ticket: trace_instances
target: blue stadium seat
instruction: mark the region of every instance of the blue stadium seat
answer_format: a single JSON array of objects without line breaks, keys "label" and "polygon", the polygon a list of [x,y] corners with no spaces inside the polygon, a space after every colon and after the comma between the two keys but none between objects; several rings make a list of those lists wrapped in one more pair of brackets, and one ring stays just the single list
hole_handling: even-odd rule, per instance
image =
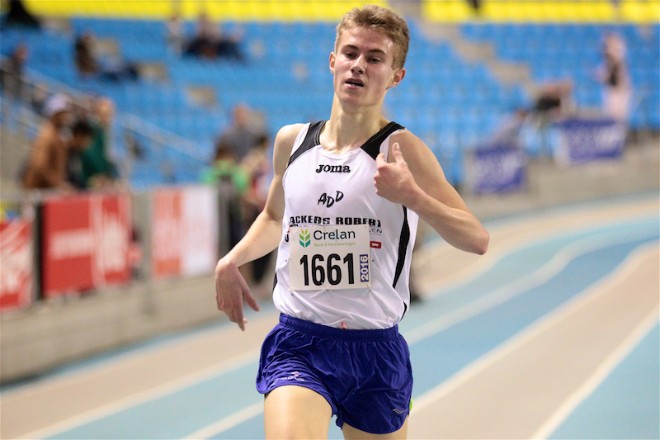
[{"label": "blue stadium seat", "polygon": [[[331,76],[326,67],[334,41],[334,25],[330,23],[275,22],[223,23],[228,30],[239,25],[245,32],[244,48],[250,59],[245,65],[220,60],[212,61],[176,56],[166,46],[164,21],[126,20],[77,17],[71,20],[73,35],[47,31],[42,32],[3,30],[0,50],[5,56],[18,41],[26,41],[33,51],[28,68],[86,92],[107,94],[114,99],[120,111],[133,113],[163,129],[193,141],[201,154],[211,154],[214,139],[229,122],[230,109],[238,103],[246,103],[263,112],[271,134],[287,123],[327,118],[332,94]],[[504,118],[514,110],[529,105],[531,98],[519,87],[509,87],[498,82],[486,65],[469,63],[462,59],[449,44],[431,42],[413,22],[408,76],[400,86],[390,91],[386,104],[388,116],[407,126],[428,141],[436,154],[445,164],[451,182],[459,183],[462,176],[462,151],[495,131]],[[660,83],[658,76],[660,65],[657,49],[660,41],[660,26],[652,26],[643,31],[631,25],[535,24],[470,22],[459,26],[465,39],[492,43],[497,57],[505,61],[521,62],[529,65],[536,83],[570,77],[575,85],[575,99],[579,106],[594,107],[601,105],[600,87],[592,74],[600,62],[600,43],[605,32],[613,29],[622,33],[628,44],[628,59],[639,103],[634,110],[631,123],[639,128],[660,126],[658,111]],[[73,66],[73,36],[90,29],[98,36],[116,40],[124,57],[132,61],[164,62],[169,76],[165,82],[112,83],[79,78]],[[206,87],[214,94],[218,104],[207,107],[188,98],[186,90],[191,87]],[[136,185],[148,185],[165,177],[149,177],[148,163],[135,168],[133,179]],[[168,178],[182,180],[193,178],[187,162],[185,167],[176,171]],[[531,152],[540,149],[540,140],[529,138]],[[184,26],[188,36],[194,32],[194,21],[187,21]],[[182,159],[177,153],[166,159],[175,166]],[[149,158],[157,164],[159,159],[157,151],[149,151]]]}]

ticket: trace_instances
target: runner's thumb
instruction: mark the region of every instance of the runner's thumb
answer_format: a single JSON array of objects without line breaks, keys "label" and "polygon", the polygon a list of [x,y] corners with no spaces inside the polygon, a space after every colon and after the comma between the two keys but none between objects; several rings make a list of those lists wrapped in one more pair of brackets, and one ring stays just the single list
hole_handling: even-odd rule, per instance
[{"label": "runner's thumb", "polygon": [[398,142],[397,142],[392,145],[392,154],[395,162],[398,163],[405,163],[405,159],[404,159],[399,145]]}]

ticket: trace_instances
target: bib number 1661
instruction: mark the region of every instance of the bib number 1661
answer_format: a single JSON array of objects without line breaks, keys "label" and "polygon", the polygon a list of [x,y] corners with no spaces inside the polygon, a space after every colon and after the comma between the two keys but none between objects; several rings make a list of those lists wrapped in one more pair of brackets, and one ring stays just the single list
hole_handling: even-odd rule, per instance
[{"label": "bib number 1661", "polygon": [[348,289],[370,286],[370,262],[369,231],[366,225],[352,226],[333,226],[311,225],[306,227],[292,227],[289,232],[290,241],[289,270],[290,285],[293,290],[342,289]]},{"label": "bib number 1661", "polygon": [[[319,287],[323,286],[326,282],[332,286],[338,286],[345,280],[350,286],[355,286],[355,256],[351,253],[347,254],[342,258],[339,254],[333,253],[326,257],[320,254],[308,255],[304,255],[300,258],[300,262],[303,272],[303,282],[305,286],[313,285]],[[358,275],[361,283],[369,282],[369,254],[361,254],[359,257],[359,268]]]}]

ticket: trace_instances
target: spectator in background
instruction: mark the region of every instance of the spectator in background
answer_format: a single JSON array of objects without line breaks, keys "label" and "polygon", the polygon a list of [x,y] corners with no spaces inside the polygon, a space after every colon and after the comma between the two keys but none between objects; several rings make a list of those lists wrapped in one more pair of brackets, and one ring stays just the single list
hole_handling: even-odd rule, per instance
[{"label": "spectator in background", "polygon": [[40,29],[41,27],[41,21],[27,9],[21,0],[8,0],[8,9],[6,14],[3,19],[3,26],[17,26]]},{"label": "spectator in background", "polygon": [[625,42],[619,34],[615,33],[610,33],[605,37],[602,48],[603,62],[599,69],[598,74],[599,79],[603,86],[603,110],[609,116],[617,120],[626,122],[629,116],[631,95],[631,84],[626,63],[626,49]]},{"label": "spectator in background", "polygon": [[231,147],[221,143],[217,145],[211,167],[204,169],[201,180],[205,183],[215,185],[227,185],[231,188],[232,192],[229,202],[228,212],[229,216],[229,237],[230,245],[233,246],[243,237],[245,230],[244,222],[245,216],[243,200],[249,188],[249,177],[244,169],[237,162]]},{"label": "spectator in background", "polygon": [[472,9],[475,13],[477,15],[481,14],[482,0],[467,0],[467,2]]},{"label": "spectator in background", "polygon": [[239,61],[244,61],[245,59],[240,47],[242,35],[239,31],[233,34],[228,34],[223,31],[221,26],[214,23],[210,20],[207,14],[203,13],[198,16],[196,31],[195,35],[188,43],[184,51],[186,55],[196,56],[202,58],[208,59],[227,58]]},{"label": "spectator in background", "polygon": [[115,111],[115,105],[111,99],[104,97],[97,97],[93,103],[93,112],[91,124],[93,132],[93,137],[90,147],[80,154],[81,172],[85,188],[93,188],[106,187],[114,184],[117,180],[119,176],[116,166],[109,158],[109,142]]},{"label": "spectator in background", "polygon": [[99,67],[93,52],[93,35],[90,33],[84,33],[77,37],[74,44],[75,63],[78,73],[82,76],[92,76],[98,73]]},{"label": "spectator in background", "polygon": [[572,106],[572,95],[573,85],[570,80],[561,80],[543,84],[537,93],[533,106],[531,110],[533,114],[542,118],[546,122],[551,122],[570,111]]},{"label": "spectator in background", "polygon": [[218,30],[209,18],[207,14],[202,13],[198,16],[195,34],[191,40],[187,44],[185,50],[185,54],[210,59],[215,59],[217,54],[215,45],[219,37]]},{"label": "spectator in background", "polygon": [[0,82],[3,92],[12,97],[20,99],[23,98],[24,67],[29,55],[28,48],[25,43],[19,43],[15,48],[7,59],[5,59],[0,67]]},{"label": "spectator in background", "polygon": [[253,147],[241,161],[240,165],[249,177],[249,203],[259,208],[257,214],[263,209],[270,183],[269,179],[271,172],[270,158],[268,152],[270,139],[266,134],[262,134]]},{"label": "spectator in background", "polygon": [[86,176],[84,175],[83,168],[82,157],[89,148],[95,135],[94,127],[84,118],[76,121],[71,128],[71,134],[67,144],[67,159],[66,176],[67,180],[75,189],[82,190],[87,188]]},{"label": "spectator in background", "polygon": [[558,80],[545,83],[537,90],[532,105],[526,108],[521,108],[515,111],[496,132],[492,137],[492,142],[500,142],[517,146],[523,137],[527,150],[535,150],[539,156],[551,157],[557,144],[552,136],[552,124],[570,115],[574,111],[573,92],[573,83],[569,80]]},{"label": "spectator in background", "polygon": [[22,175],[22,184],[25,189],[57,189],[70,190],[75,189],[67,179],[67,169],[68,151],[67,140],[63,132],[72,118],[71,107],[71,101],[66,95],[57,94],[47,99],[44,111],[47,118],[41,126],[38,133],[33,142],[32,149],[25,169]]},{"label": "spectator in background", "polygon": [[[229,201],[229,240],[232,247],[244,236],[245,232],[264,207],[272,173],[268,154],[269,136],[262,135],[254,146],[239,163],[231,149],[228,145],[221,143],[217,146],[212,166],[203,171],[202,178],[203,183],[215,185],[223,184],[231,186],[233,194]],[[271,257],[271,253],[242,268],[244,276],[252,283],[260,284],[264,279]],[[260,297],[269,295],[268,286],[262,286]]]},{"label": "spectator in background", "polygon": [[242,104],[237,104],[232,111],[232,121],[230,125],[220,136],[216,144],[225,146],[231,150],[237,162],[241,162],[259,141],[266,135],[262,127],[256,121],[255,115],[248,107]]},{"label": "spectator in background", "polygon": [[124,79],[135,80],[139,78],[138,68],[135,64],[126,62],[117,57],[113,57],[105,59],[98,59],[94,51],[94,35],[90,32],[85,32],[77,37],[74,44],[74,54],[76,67],[79,74],[83,77],[97,77],[117,81]]},{"label": "spectator in background", "polygon": [[49,86],[45,83],[35,83],[30,94],[29,99],[29,104],[33,111],[41,116],[45,116],[44,112],[45,110],[45,103],[47,102],[49,95]]},{"label": "spectator in background", "polygon": [[[249,187],[244,196],[244,230],[247,230],[256,219],[260,212],[264,209],[272,176],[271,158],[268,152],[270,141],[269,135],[263,134],[251,150],[243,159],[240,164],[249,179]],[[269,282],[263,283],[274,252],[271,252],[251,262],[250,283],[255,290],[258,297],[265,298],[270,298]]]},{"label": "spectator in background", "polygon": [[241,49],[241,42],[243,37],[242,30],[235,31],[234,33],[230,34],[226,32],[221,28],[220,29],[219,38],[216,45],[217,55],[220,58],[225,58],[241,62],[245,61],[244,55]]},{"label": "spectator in background", "polygon": [[166,38],[167,44],[170,49],[177,54],[181,53],[184,45],[183,24],[179,13],[173,13],[169,18],[166,23]]}]

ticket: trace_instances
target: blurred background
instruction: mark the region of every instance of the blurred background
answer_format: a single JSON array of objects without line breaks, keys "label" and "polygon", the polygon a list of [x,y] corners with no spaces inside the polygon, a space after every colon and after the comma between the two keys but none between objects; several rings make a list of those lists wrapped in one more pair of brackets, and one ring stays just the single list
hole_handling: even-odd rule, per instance
[{"label": "blurred background", "polygon": [[[329,118],[333,84],[327,64],[334,42],[336,22],[348,8],[371,2],[392,7],[408,19],[412,36],[405,81],[385,98],[387,115],[419,135],[436,154],[449,179],[484,220],[611,195],[658,191],[658,144],[660,129],[660,4],[655,0],[471,0],[399,0],[366,2],[346,0],[196,0],[86,1],[4,0],[0,36],[1,73],[0,302],[2,345],[0,382],[10,384],[91,355],[171,331],[221,320],[212,300],[212,272],[218,257],[237,241],[262,206],[269,180],[272,139],[281,125]],[[245,270],[253,288],[265,300],[272,277],[270,255]]]}]

